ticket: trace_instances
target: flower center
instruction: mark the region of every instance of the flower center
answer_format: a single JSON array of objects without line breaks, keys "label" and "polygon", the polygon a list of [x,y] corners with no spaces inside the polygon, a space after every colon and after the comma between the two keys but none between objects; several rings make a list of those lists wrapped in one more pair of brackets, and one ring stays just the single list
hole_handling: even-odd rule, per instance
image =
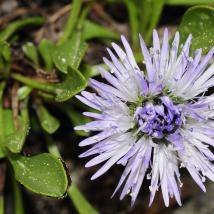
[{"label": "flower center", "polygon": [[134,118],[136,119],[138,126],[138,133],[140,132],[148,135],[158,139],[164,138],[177,132],[177,131],[183,123],[181,112],[178,107],[179,106],[174,105],[172,101],[169,97],[165,96],[158,98],[158,103],[156,98],[156,103],[150,101],[143,103],[141,107],[137,107],[134,114]]}]

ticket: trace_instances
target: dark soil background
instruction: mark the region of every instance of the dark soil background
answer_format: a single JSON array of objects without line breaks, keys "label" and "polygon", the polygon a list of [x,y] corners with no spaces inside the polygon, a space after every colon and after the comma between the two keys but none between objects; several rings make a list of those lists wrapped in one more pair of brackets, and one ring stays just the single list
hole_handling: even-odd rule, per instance
[{"label": "dark soil background", "polygon": [[[119,193],[112,199],[110,198],[118,182],[123,169],[119,166],[115,166],[105,175],[94,181],[89,180],[91,176],[99,167],[83,168],[87,160],[78,159],[78,155],[84,150],[78,147],[78,142],[82,139],[73,133],[71,122],[60,112],[55,113],[53,106],[51,109],[63,122],[62,125],[53,137],[69,170],[71,177],[76,183],[85,196],[98,211],[103,214],[140,214],[144,213],[149,214],[172,213],[178,214],[189,213],[214,213],[214,204],[212,200],[214,193],[214,185],[210,183],[207,184],[207,194],[202,193],[186,172],[182,172],[182,178],[183,182],[182,195],[183,207],[179,208],[175,200],[171,200],[170,207],[165,209],[162,199],[161,192],[158,192],[154,203],[149,209],[148,205],[149,197],[148,182],[145,181],[134,207],[130,208],[130,199],[128,196],[122,201],[119,200]],[[0,28],[4,27],[11,21],[21,18],[37,15],[41,15],[49,19],[56,19],[58,21],[50,22],[41,28],[35,28],[29,29],[23,32],[17,43],[13,45],[13,53],[17,63],[21,66],[25,63],[20,49],[21,45],[27,41],[36,43],[45,37],[50,38],[55,41],[58,37],[66,20],[69,10],[65,7],[71,2],[68,0],[55,1],[41,0],[32,1],[28,0],[0,0]],[[24,199],[24,206],[27,214],[75,214],[76,212],[70,199],[66,197],[63,199],[54,199],[40,196],[22,188]],[[103,17],[109,17],[108,21],[112,21],[120,33],[129,36],[128,16],[124,4],[108,3],[97,0],[90,11],[89,16],[91,19],[101,24],[106,25],[107,20]],[[163,11],[158,28],[161,33],[161,28],[167,26],[173,32],[187,8],[185,7],[172,7],[166,6]],[[47,151],[44,144],[44,136],[35,129],[31,130],[23,153],[30,154],[38,154],[36,153]],[[105,47],[101,42],[94,40],[90,44],[87,54],[84,60],[90,64],[94,64],[102,62],[102,57],[106,54]],[[6,213],[9,214],[13,213],[13,203],[11,183],[6,177],[6,184],[5,188],[6,198]],[[56,17],[58,10],[66,9],[60,17]]]}]

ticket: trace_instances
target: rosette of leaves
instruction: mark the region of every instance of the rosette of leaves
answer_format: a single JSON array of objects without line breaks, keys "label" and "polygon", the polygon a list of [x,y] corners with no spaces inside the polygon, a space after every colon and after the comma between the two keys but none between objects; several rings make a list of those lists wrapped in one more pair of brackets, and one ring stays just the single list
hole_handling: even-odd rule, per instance
[{"label": "rosette of leaves", "polygon": [[[88,11],[87,5],[82,6],[82,1],[74,0],[72,3],[72,9],[64,28],[63,34],[55,44],[51,39],[43,39],[37,44],[30,41],[22,44],[22,51],[24,58],[30,66],[31,72],[26,71],[24,66],[17,69],[14,65],[14,60],[10,50],[15,41],[19,41],[19,32],[28,27],[39,27],[44,25],[46,21],[43,17],[33,17],[15,21],[8,24],[5,28],[0,31],[0,157],[4,164],[9,162],[13,182],[15,198],[14,203],[15,209],[24,214],[21,194],[17,181],[25,187],[33,192],[47,196],[59,198],[65,197],[67,193],[79,213],[98,213],[84,197],[73,182],[70,182],[70,177],[56,145],[51,141],[47,139],[47,148],[50,153],[40,153],[35,155],[23,154],[23,149],[25,145],[26,139],[31,134],[31,130],[35,128],[48,139],[59,129],[61,122],[54,114],[49,111],[49,106],[56,108],[63,112],[70,120],[73,125],[84,123],[86,119],[79,113],[75,109],[75,101],[72,101],[75,94],[84,89],[87,85],[87,79],[92,75],[96,74],[96,67],[85,65],[87,72],[81,72],[81,64],[88,47],[87,40],[95,38],[118,39],[118,34],[85,18]],[[1,192],[0,205],[0,213],[4,213],[4,196]],[[77,131],[78,135],[85,135],[85,132]],[[35,123],[35,114],[37,118]]]}]

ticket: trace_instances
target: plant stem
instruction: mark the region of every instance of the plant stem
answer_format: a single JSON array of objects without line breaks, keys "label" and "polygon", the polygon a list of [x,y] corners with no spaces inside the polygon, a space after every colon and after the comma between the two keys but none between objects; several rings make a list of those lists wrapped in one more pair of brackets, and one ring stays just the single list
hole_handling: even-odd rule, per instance
[{"label": "plant stem", "polygon": [[32,79],[27,77],[25,77],[19,74],[12,73],[11,76],[14,79],[31,87],[34,88],[45,91],[50,93],[54,93],[55,92],[54,88],[50,86],[51,85],[47,83],[43,83]]},{"label": "plant stem", "polygon": [[4,143],[4,128],[3,113],[3,94],[6,83],[4,82],[0,82],[0,147],[1,145],[0,149]]},{"label": "plant stem", "polygon": [[13,183],[14,199],[15,207],[14,211],[15,209],[15,214],[22,214],[26,213],[24,211],[23,203],[22,194],[18,184],[16,180],[13,177]]},{"label": "plant stem", "polygon": [[68,191],[67,191],[69,196],[72,200],[74,204],[76,209],[77,209],[80,214],[98,214],[98,212],[90,205],[88,201],[86,201],[86,200],[82,194],[79,190],[75,183],[71,183],[73,184],[69,187]]},{"label": "plant stem", "polygon": [[59,39],[58,43],[59,45],[63,43],[69,38],[73,31],[78,20],[78,17],[81,9],[82,1],[83,0],[73,0],[72,7],[67,23],[66,23],[62,37]]},{"label": "plant stem", "polygon": [[[79,190],[75,183],[73,181],[71,185],[68,189],[67,192],[74,205],[77,210],[79,214],[98,214],[100,213],[91,206],[91,205]],[[50,135],[45,134],[46,139],[48,146],[48,151],[52,154],[60,158],[61,158],[61,156],[57,146],[53,143]]]},{"label": "plant stem", "polygon": [[2,193],[0,196],[0,214],[4,214],[4,197]]}]

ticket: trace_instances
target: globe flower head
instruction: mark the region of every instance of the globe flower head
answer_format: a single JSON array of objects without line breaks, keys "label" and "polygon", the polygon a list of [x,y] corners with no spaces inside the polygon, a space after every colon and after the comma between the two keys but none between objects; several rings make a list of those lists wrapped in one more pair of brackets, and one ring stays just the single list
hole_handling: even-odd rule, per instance
[{"label": "globe flower head", "polygon": [[110,72],[100,68],[100,73],[105,80],[101,82],[90,78],[89,83],[95,93],[85,91],[76,96],[79,100],[97,111],[94,112],[85,112],[83,114],[96,120],[74,128],[78,130],[93,131],[99,132],[80,142],[80,146],[94,145],[79,157],[95,156],[85,166],[90,167],[105,162],[101,168],[92,176],[92,180],[102,175],[115,164],[120,164],[124,166],[124,171],[113,195],[123,186],[120,199],[129,193],[133,205],[144,179],[150,179],[150,206],[153,201],[157,190],[161,189],[165,205],[169,206],[169,198],[175,197],[177,203],[181,206],[180,189],[182,185],[180,177],[179,168],[184,167],[202,190],[206,191],[204,184],[205,176],[214,182],[214,167],[212,163],[214,156],[209,147],[214,145],[214,95],[207,95],[208,89],[214,86],[214,64],[209,65],[214,53],[213,47],[206,56],[202,56],[202,49],[195,50],[194,57],[190,57],[191,34],[187,39],[184,45],[179,50],[179,35],[177,31],[171,46],[168,42],[168,33],[167,28],[164,32],[163,40],[161,46],[157,31],[153,31],[153,47],[148,50],[141,36],[140,43],[144,59],[144,68],[142,69],[137,65],[132,51],[125,37],[121,37],[125,51],[116,44],[112,43],[114,53],[109,49],[107,49],[111,59],[103,58],[104,62],[109,68]]}]

